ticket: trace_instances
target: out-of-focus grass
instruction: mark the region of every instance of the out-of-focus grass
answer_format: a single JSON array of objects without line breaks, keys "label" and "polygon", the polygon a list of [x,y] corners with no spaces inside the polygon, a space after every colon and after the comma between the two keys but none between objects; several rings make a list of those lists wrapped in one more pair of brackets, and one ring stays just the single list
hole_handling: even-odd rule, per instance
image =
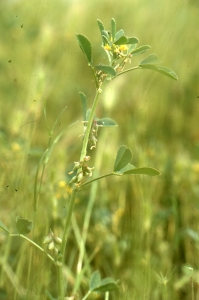
[{"label": "out-of-focus grass", "polygon": [[[81,106],[78,95],[79,90],[86,93],[91,103],[94,92],[94,87],[89,69],[75,38],[75,33],[84,33],[92,41],[96,63],[105,60],[95,19],[100,18],[107,27],[112,16],[117,20],[118,28],[123,28],[128,36],[138,36],[141,45],[148,44],[152,46],[151,53],[155,52],[163,61],[163,65],[170,67],[180,76],[178,83],[149,70],[139,70],[115,80],[104,92],[98,112],[99,117],[113,117],[120,127],[99,133],[99,141],[102,157],[96,161],[101,175],[112,168],[115,154],[119,145],[125,144],[133,150],[133,164],[140,166],[144,165],[158,168],[162,174],[157,178],[136,177],[122,178],[110,178],[99,183],[86,246],[87,256],[97,251],[88,269],[79,292],[83,295],[88,283],[87,278],[93,270],[100,269],[102,275],[120,279],[120,292],[112,295],[112,299],[190,299],[191,295],[190,278],[193,278],[197,298],[198,250],[199,142],[198,117],[199,113],[198,56],[197,45],[199,44],[197,3],[193,1],[175,1],[167,3],[162,1],[84,1],[34,1],[0,1],[0,66],[1,70],[0,107],[0,154],[1,182],[0,220],[15,232],[15,219],[18,214],[31,219],[33,215],[33,189],[36,170],[42,153],[47,147],[49,135],[43,112],[43,105],[46,101],[48,125],[51,128],[61,110],[67,105],[67,109],[63,114],[54,133],[54,137],[66,127],[66,133],[56,146],[47,166],[42,183],[41,196],[36,227],[36,241],[41,244],[50,227],[58,234],[62,231],[62,220],[66,213],[66,204],[70,191],[64,183],[73,161],[78,159],[81,142],[78,136],[81,132]],[[4,299],[22,299],[23,291],[27,286],[27,268],[29,259],[30,245],[19,240],[9,239],[1,232],[0,238],[1,248],[0,256],[1,268],[0,286],[3,298],[3,292],[8,294]],[[56,276],[54,266],[50,267],[43,255],[34,250],[29,299],[45,299],[45,289],[56,295]],[[78,244],[74,234],[78,231],[74,224],[66,259],[70,288],[71,292],[74,285],[78,252]],[[86,210],[89,196],[89,188],[79,194],[76,206],[76,218],[80,231]],[[73,127],[68,126],[76,120],[80,120]],[[135,57],[137,62],[146,56]],[[94,164],[94,153],[90,164]],[[193,273],[186,266],[193,267]]]}]

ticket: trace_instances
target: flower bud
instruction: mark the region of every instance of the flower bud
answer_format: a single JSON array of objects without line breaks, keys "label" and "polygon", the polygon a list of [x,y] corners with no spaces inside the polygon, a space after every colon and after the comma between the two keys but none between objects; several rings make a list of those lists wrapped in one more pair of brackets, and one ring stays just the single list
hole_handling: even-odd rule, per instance
[{"label": "flower bud", "polygon": [[84,159],[85,162],[89,161],[91,157],[89,156],[85,156]]}]

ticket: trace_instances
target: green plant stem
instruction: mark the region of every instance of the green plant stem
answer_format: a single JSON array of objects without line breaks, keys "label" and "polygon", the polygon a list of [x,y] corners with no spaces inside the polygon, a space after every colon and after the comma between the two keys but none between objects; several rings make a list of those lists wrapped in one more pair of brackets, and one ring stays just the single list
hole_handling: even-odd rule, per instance
[{"label": "green plant stem", "polygon": [[96,109],[99,99],[100,93],[101,95],[102,91],[99,87],[96,92],[96,93],[93,104],[91,110],[91,111],[87,125],[84,135],[82,148],[80,157],[80,161],[84,161],[83,160],[87,153],[87,148],[90,132],[92,124]]},{"label": "green plant stem", "polygon": [[76,197],[77,193],[79,188],[75,185],[74,186],[72,192],[68,209],[67,217],[66,217],[63,235],[61,249],[60,248],[61,262],[61,266],[57,266],[58,278],[58,292],[59,296],[58,298],[59,300],[63,300],[64,298],[64,287],[63,272],[62,268],[64,261],[66,246],[66,244],[70,227],[70,224],[73,210]]},{"label": "green plant stem", "polygon": [[51,261],[55,262],[54,258],[52,256],[45,252],[46,251],[37,244],[31,240],[27,237],[21,234],[9,234],[10,237],[20,237],[26,240],[33,245],[38,249],[47,255]]},{"label": "green plant stem", "polygon": [[91,291],[89,290],[86,295],[82,298],[82,300],[86,300],[91,293]]},{"label": "green plant stem", "polygon": [[112,172],[107,174],[106,174],[95,178],[89,181],[88,181],[81,185],[81,188],[84,187],[89,184],[93,182],[109,176],[115,175],[116,176],[122,176],[122,174],[118,174],[114,172]]},{"label": "green plant stem", "polygon": [[99,89],[99,84],[96,76],[94,66],[93,68],[90,64],[90,67],[92,71],[95,81],[96,88]]},{"label": "green plant stem", "polygon": [[[76,196],[80,187],[76,185],[74,185],[71,196],[67,215],[65,222],[63,235],[61,248],[60,252],[61,256],[61,266],[57,266],[58,278],[58,292],[59,296],[58,298],[59,300],[63,300],[64,298],[64,288],[63,271],[62,269],[64,261],[66,245],[67,240],[70,227],[71,219],[75,202]],[[102,91],[100,88],[97,88],[96,93],[91,110],[84,136],[81,153],[80,157],[80,161],[84,161],[83,160],[87,153],[87,147],[91,128],[96,109],[99,99],[99,97]]]},{"label": "green plant stem", "polygon": [[113,79],[123,74],[137,69],[142,69],[138,66],[132,68],[119,72]]}]

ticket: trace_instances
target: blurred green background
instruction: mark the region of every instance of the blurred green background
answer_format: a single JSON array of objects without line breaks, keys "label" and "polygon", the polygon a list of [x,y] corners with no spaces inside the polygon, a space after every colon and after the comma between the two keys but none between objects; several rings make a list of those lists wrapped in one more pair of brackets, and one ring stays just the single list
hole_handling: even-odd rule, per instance
[{"label": "blurred green background", "polygon": [[[115,17],[118,29],[123,28],[127,36],[138,36],[141,45],[148,44],[152,46],[150,53],[156,53],[162,60],[162,64],[174,70],[180,78],[177,82],[150,70],[137,70],[117,78],[104,90],[97,113],[99,117],[111,117],[119,124],[118,128],[100,129],[97,150],[93,150],[90,166],[95,165],[96,173],[103,174],[112,170],[117,149],[124,144],[133,150],[133,165],[154,167],[161,171],[161,175],[157,177],[136,176],[104,179],[92,190],[88,188],[79,193],[66,258],[66,276],[69,281],[69,294],[73,292],[77,270],[78,252],[78,241],[90,197],[94,197],[95,201],[89,226],[86,248],[87,257],[94,254],[78,292],[81,298],[87,290],[89,275],[98,268],[103,276],[110,276],[120,280],[120,291],[111,294],[109,299],[199,299],[198,283],[199,273],[199,124],[199,74],[198,70],[199,20],[198,15],[199,9],[197,1],[125,0],[121,1],[103,0],[14,1],[0,0],[0,167],[1,171],[0,182],[1,195],[0,202],[0,219],[12,232],[16,232],[15,219],[17,215],[33,219],[33,197],[35,174],[41,156],[48,146],[49,132],[61,111],[67,106],[54,130],[53,139],[65,128],[65,133],[56,145],[47,165],[42,179],[41,194],[37,219],[35,240],[41,245],[50,228],[56,233],[61,235],[70,190],[67,186],[68,176],[74,161],[78,160],[81,147],[82,122],[82,109],[78,92],[85,92],[91,105],[95,92],[93,77],[76,40],[75,33],[85,34],[93,45],[94,63],[106,62],[96,19],[100,19],[106,28],[110,28],[110,18]],[[30,276],[30,285],[27,286],[28,263],[31,245],[16,238],[8,238],[1,230],[0,235],[0,299],[47,299],[46,290],[56,297],[56,270],[38,250],[33,250],[33,263]],[[132,59],[132,66],[145,58],[147,53]],[[48,127],[43,112],[44,102],[46,106]],[[23,296],[27,287],[30,291],[28,298]],[[104,299],[102,295],[97,298]]]}]

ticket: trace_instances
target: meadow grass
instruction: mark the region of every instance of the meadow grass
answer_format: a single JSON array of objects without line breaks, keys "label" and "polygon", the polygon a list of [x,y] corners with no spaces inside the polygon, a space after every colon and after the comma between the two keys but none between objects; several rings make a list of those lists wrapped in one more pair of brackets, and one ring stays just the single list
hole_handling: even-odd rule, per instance
[{"label": "meadow grass", "polygon": [[[43,175],[39,171],[38,184],[42,178],[34,241],[43,247],[43,240],[51,228],[59,237],[63,229],[63,220],[67,212],[67,203],[72,189],[66,185],[70,181],[68,173],[81,150],[82,114],[78,91],[85,92],[91,100],[94,94],[92,76],[76,41],[75,33],[85,33],[93,43],[95,56],[105,60],[99,46],[101,42],[96,22],[97,17],[108,27],[112,16],[127,34],[133,34],[140,39],[140,45],[147,44],[152,46],[150,53],[154,52],[163,59],[163,64],[175,70],[179,77],[178,83],[151,71],[136,71],[115,80],[105,89],[97,114],[101,117],[111,117],[119,123],[119,128],[99,130],[98,148],[92,158],[96,176],[112,169],[114,162],[113,155],[121,144],[126,144],[133,152],[133,164],[137,166],[148,166],[157,168],[162,174],[157,177],[133,176],[126,178],[108,178],[94,183],[91,189],[86,188],[78,194],[66,254],[64,275],[68,282],[69,295],[79,291],[81,300],[86,293],[90,276],[97,268],[104,277],[109,276],[120,280],[120,290],[110,294],[110,299],[147,299],[198,299],[198,250],[199,142],[198,116],[199,112],[198,57],[198,14],[196,1],[177,1],[170,3],[151,1],[84,1],[41,1],[35,0],[30,3],[26,1],[0,1],[0,26],[1,40],[0,55],[1,77],[0,100],[0,158],[1,178],[0,219],[12,232],[16,232],[15,218],[19,215],[33,220],[33,202],[35,175],[41,156],[47,148],[50,136],[50,130],[61,111],[67,106],[54,130],[52,140],[64,131],[60,140],[56,143]],[[1,231],[0,236],[0,299],[51,299],[50,294],[56,297],[57,293],[56,269],[46,256],[24,240],[15,237],[9,238]],[[43,111],[43,104],[46,103],[46,120]],[[28,266],[32,255],[32,266]],[[97,296],[102,300],[106,296]]]}]

